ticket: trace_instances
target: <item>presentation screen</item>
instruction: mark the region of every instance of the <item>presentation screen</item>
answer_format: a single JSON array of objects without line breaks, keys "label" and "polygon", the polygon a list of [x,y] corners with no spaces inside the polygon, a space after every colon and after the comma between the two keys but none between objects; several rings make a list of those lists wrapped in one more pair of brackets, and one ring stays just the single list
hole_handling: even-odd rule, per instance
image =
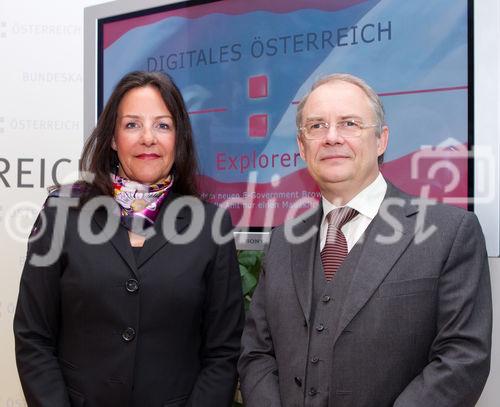
[{"label": "presentation screen", "polygon": [[201,171],[199,182],[202,198],[229,208],[235,224],[243,228],[265,228],[278,225],[317,204],[320,195],[299,154],[295,119],[297,104],[317,79],[332,73],[350,73],[365,79],[380,96],[385,107],[390,134],[382,171],[386,179],[411,194],[426,196],[463,207],[471,206],[472,176],[469,152],[472,141],[472,115],[468,106],[472,98],[471,75],[468,71],[470,25],[470,9],[467,0],[413,1],[386,0],[232,0],[228,1],[182,2],[98,20],[97,100],[99,113],[119,79],[128,72],[136,70],[157,71],[169,74],[180,88],[190,113]]}]

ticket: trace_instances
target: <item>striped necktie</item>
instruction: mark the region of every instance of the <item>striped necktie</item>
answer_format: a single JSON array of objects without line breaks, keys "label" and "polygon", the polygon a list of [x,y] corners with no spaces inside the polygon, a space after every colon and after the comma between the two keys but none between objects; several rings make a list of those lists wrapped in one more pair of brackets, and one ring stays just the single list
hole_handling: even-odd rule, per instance
[{"label": "striped necktie", "polygon": [[346,239],[341,229],[344,225],[355,217],[359,213],[356,210],[348,207],[340,207],[329,212],[326,217],[328,224],[327,234],[325,246],[321,252],[321,258],[326,280],[330,281],[348,254]]}]

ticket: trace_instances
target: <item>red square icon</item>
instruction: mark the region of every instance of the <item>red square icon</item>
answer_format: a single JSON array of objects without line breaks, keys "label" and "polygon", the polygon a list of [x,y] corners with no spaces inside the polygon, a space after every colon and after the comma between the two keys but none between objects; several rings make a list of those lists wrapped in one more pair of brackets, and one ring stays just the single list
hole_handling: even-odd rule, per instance
[{"label": "red square icon", "polygon": [[268,114],[257,114],[249,117],[249,126],[248,133],[250,137],[264,137],[267,135],[268,119]]},{"label": "red square icon", "polygon": [[248,88],[249,98],[263,98],[268,96],[268,79],[266,75],[260,75],[258,76],[253,76],[248,79]]}]

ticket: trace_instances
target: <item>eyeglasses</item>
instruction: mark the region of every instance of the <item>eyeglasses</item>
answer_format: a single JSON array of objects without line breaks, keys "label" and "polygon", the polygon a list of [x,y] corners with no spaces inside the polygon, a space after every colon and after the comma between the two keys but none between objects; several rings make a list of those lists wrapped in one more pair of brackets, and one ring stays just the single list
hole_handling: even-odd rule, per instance
[{"label": "eyeglasses", "polygon": [[[335,123],[336,133],[343,138],[353,138],[360,137],[364,129],[368,128],[379,127],[379,124],[372,124],[366,125],[354,120],[351,119],[347,120],[342,120]],[[306,139],[315,140],[322,139],[327,135],[329,130],[332,125],[328,122],[320,121],[313,121],[306,124],[298,129],[303,133]]]}]

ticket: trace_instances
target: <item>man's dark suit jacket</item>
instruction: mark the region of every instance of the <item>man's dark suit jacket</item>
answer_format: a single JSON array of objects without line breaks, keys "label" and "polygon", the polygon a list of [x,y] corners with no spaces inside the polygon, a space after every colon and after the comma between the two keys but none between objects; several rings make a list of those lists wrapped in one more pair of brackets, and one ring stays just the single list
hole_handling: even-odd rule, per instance
[{"label": "man's dark suit jacket", "polygon": [[[90,226],[94,234],[102,232],[108,219],[106,211],[101,208],[93,214],[70,208],[66,228],[56,228],[55,235],[62,247],[62,254],[54,264],[42,268],[29,265],[32,253],[45,254],[52,241],[55,211],[49,204],[44,210],[48,226],[29,247],[26,264],[23,271],[14,323],[17,363],[23,389],[29,406],[60,407],[76,406],[95,407],[168,407],[231,406],[236,382],[236,362],[239,354],[243,317],[241,285],[234,241],[218,246],[212,239],[211,230],[215,206],[202,204],[205,220],[197,238],[189,244],[175,244],[169,241],[174,232],[185,233],[192,224],[192,213],[185,206],[171,222],[172,229],[162,233],[161,226],[166,209],[179,197],[171,192],[164,203],[155,225],[156,235],[146,241],[136,261],[128,238],[127,230],[120,226],[118,232],[101,244],[94,245],[84,242],[77,231],[79,217]],[[221,229],[223,234],[231,233],[231,222],[227,212],[223,217]]]},{"label": "man's dark suit jacket", "polygon": [[[419,207],[410,197],[389,184],[386,196],[378,213],[364,236],[364,246],[349,285],[334,301],[340,301],[336,325],[321,334],[331,339],[332,365],[328,367],[328,407],[472,407],[478,399],[488,376],[490,362],[492,317],[490,278],[483,234],[474,213],[441,204]],[[273,231],[259,283],[253,297],[242,340],[242,354],[239,361],[239,371],[245,407],[281,407],[315,406],[314,395],[307,387],[308,352],[311,328],[311,301],[313,289],[313,264],[321,266],[316,241],[318,232],[300,244],[291,244],[285,237],[286,226]],[[319,228],[322,208],[293,228],[295,235],[301,236],[315,226]],[[434,230],[429,237],[424,234]]]}]

